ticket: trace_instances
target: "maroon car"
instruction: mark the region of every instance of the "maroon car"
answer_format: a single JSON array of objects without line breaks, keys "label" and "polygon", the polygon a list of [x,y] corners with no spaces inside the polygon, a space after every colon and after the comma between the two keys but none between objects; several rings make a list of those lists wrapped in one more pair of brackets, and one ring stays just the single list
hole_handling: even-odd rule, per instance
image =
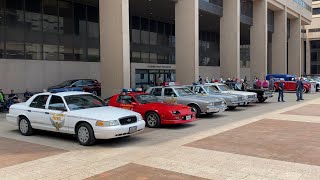
[{"label": "maroon car", "polygon": [[63,91],[76,91],[81,90],[83,91],[92,93],[98,96],[101,96],[101,82],[100,84],[97,80],[91,79],[77,79],[73,80],[69,80],[62,83],[58,85],[50,87],[48,89],[49,92],[59,92],[60,90]]}]

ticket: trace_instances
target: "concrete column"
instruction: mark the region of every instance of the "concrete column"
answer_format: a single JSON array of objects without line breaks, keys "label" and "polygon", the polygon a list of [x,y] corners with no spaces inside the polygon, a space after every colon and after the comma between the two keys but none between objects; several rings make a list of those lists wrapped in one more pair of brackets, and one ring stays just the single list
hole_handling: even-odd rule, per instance
[{"label": "concrete column", "polygon": [[176,77],[177,81],[183,84],[189,84],[198,80],[199,72],[199,11],[199,0],[178,0],[175,6],[175,23],[176,45]]},{"label": "concrete column", "polygon": [[102,97],[108,97],[114,94],[119,92],[122,88],[130,88],[130,51],[129,28],[129,4],[128,0],[99,0],[100,26],[100,39],[101,71],[102,93]]},{"label": "concrete column", "polygon": [[301,39],[301,74],[303,75],[307,72],[304,71],[305,67],[305,57],[304,59],[305,55],[305,50],[304,43],[305,39]]},{"label": "concrete column", "polygon": [[267,58],[268,50],[267,52],[268,44],[268,40],[267,19],[267,0],[255,0],[257,1],[253,1],[253,26],[251,27],[250,36],[250,59],[251,77],[257,76],[259,79],[263,79],[267,73]]},{"label": "concrete column", "polygon": [[223,0],[223,10],[224,8],[223,16],[220,21],[220,63],[221,75],[224,79],[229,78],[236,77],[240,78],[240,0]]},{"label": "concrete column", "polygon": [[275,11],[274,14],[274,31],[272,35],[272,73],[276,74],[279,73],[287,73],[287,15],[286,8],[285,10]]},{"label": "concrete column", "polygon": [[310,45],[310,41],[307,37],[306,42],[306,53],[305,51],[306,55],[306,74],[309,75],[311,74],[311,52]]},{"label": "concrete column", "polygon": [[293,74],[299,76],[301,76],[301,31],[301,18],[296,18],[298,19],[291,19],[290,22],[290,37],[288,40],[288,74]]}]

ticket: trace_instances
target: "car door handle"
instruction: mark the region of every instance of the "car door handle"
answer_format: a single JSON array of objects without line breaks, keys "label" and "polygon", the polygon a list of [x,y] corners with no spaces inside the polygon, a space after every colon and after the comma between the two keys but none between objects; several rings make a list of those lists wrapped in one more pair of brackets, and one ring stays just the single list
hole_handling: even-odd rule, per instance
[{"label": "car door handle", "polygon": [[49,112],[45,112],[45,114],[49,114]]},{"label": "car door handle", "polygon": [[29,112],[33,112],[31,110],[27,110]]}]

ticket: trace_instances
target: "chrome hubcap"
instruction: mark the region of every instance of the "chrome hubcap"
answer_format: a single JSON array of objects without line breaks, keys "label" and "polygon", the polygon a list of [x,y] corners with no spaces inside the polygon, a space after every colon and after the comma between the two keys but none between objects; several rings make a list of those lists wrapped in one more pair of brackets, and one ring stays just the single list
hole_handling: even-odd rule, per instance
[{"label": "chrome hubcap", "polygon": [[157,118],[154,114],[150,114],[147,119],[147,121],[150,127],[151,126],[155,126],[157,122]]},{"label": "chrome hubcap", "polygon": [[28,129],[28,124],[27,120],[23,119],[20,121],[20,131],[23,133],[27,133]]},{"label": "chrome hubcap", "polygon": [[196,113],[194,114],[197,114],[197,108],[193,107],[192,106],[192,110]]},{"label": "chrome hubcap", "polygon": [[78,133],[78,137],[79,139],[82,143],[86,143],[89,139],[89,132],[87,128],[83,126],[79,128]]}]

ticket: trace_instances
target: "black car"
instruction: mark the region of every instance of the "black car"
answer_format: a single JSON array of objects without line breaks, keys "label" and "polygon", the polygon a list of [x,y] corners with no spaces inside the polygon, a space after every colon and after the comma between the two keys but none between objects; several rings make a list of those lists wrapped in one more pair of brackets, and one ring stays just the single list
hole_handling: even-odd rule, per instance
[{"label": "black car", "polygon": [[97,80],[91,79],[74,79],[76,80],[71,80],[65,81],[58,85],[50,87],[48,89],[49,92],[53,92],[70,91],[76,91],[81,90],[83,91],[92,93],[98,96],[101,96],[101,85]]}]

